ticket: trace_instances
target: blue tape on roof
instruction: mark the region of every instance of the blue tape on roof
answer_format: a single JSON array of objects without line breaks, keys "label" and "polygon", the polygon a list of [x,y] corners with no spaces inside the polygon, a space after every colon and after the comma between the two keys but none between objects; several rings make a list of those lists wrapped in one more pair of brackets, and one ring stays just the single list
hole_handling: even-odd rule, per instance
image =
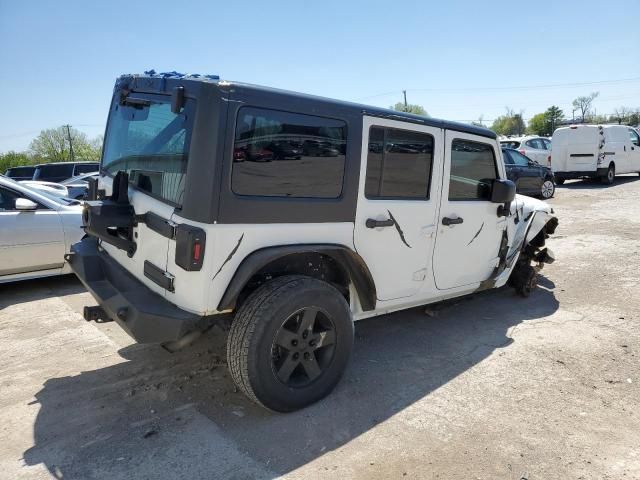
[{"label": "blue tape on roof", "polygon": [[153,77],[157,77],[165,79],[168,78],[204,78],[212,80],[218,80],[221,78],[217,75],[213,75],[191,74],[186,74],[180,73],[176,71],[166,72],[161,72],[159,73],[152,69],[144,72],[145,75]]}]

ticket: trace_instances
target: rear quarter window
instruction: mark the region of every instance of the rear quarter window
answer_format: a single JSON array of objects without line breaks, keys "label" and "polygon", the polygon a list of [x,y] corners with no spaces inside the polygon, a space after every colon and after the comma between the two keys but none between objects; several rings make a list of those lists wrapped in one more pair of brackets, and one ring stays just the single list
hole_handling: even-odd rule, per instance
[{"label": "rear quarter window", "polygon": [[235,130],[231,184],[233,193],[240,195],[276,197],[337,198],[341,195],[344,175],[347,131],[346,123],[336,119],[251,107],[244,107],[239,110]]}]

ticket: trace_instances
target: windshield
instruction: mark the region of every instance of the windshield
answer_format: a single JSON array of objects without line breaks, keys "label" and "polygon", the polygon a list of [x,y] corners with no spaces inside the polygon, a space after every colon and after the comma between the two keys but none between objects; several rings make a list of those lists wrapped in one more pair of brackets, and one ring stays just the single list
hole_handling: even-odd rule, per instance
[{"label": "windshield", "polygon": [[113,176],[119,171],[127,171],[130,182],[136,187],[147,192],[153,196],[174,205],[181,206],[184,193],[188,154],[188,147],[193,120],[192,115],[193,102],[188,100],[180,113],[176,114],[171,111],[169,96],[151,95],[137,95],[134,101],[128,97],[126,105],[115,102],[111,110],[102,166],[103,171]]}]

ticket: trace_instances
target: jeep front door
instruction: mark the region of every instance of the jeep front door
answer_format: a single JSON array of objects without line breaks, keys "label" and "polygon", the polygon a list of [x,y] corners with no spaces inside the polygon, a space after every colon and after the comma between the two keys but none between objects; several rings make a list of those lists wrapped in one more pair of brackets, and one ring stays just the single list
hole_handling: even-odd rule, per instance
[{"label": "jeep front door", "polygon": [[497,205],[489,201],[492,180],[504,176],[503,166],[499,165],[495,142],[485,138],[457,132],[447,131],[445,135],[445,155],[441,202],[435,248],[433,253],[434,277],[437,288],[443,290],[470,285],[481,282],[489,278],[498,261],[498,254],[503,231],[506,227],[505,219],[497,215]]},{"label": "jeep front door", "polygon": [[374,278],[378,300],[388,300],[412,296],[417,292],[426,277],[432,248],[437,209],[438,183],[441,173],[442,129],[370,117],[364,117],[361,169],[354,237],[356,250],[365,261]]}]

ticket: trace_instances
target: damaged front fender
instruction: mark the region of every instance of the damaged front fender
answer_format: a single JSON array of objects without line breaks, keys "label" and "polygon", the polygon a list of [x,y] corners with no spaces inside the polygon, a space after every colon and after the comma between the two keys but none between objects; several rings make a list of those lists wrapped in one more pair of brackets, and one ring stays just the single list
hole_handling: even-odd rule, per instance
[{"label": "damaged front fender", "polygon": [[[504,233],[499,252],[499,262],[489,278],[480,284],[478,290],[504,286],[508,282],[520,293],[526,296],[535,285],[535,276],[545,263],[552,263],[555,259],[553,253],[544,247],[546,239],[555,232],[559,222],[553,213],[553,209],[545,202],[529,197],[518,195],[511,205],[509,214],[506,219],[507,225]],[[536,263],[535,267],[531,265],[532,261]]]}]

